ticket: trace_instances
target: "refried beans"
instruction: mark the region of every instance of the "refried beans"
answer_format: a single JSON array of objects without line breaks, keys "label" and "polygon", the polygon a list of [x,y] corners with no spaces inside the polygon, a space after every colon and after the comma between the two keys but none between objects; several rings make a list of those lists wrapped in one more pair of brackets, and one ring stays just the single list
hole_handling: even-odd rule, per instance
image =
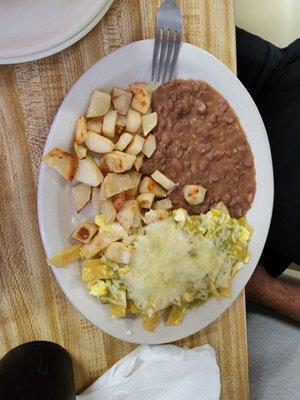
[{"label": "refried beans", "polygon": [[[157,169],[179,185],[169,195],[174,208],[182,207],[192,214],[200,214],[208,211],[213,204],[222,201],[229,209],[231,216],[240,217],[244,215],[250,207],[254,197],[256,188],[254,161],[248,141],[236,115],[226,100],[216,91],[205,82],[190,80],[175,80],[158,87],[153,93],[152,105],[158,116],[158,125],[153,133],[156,138],[157,147],[152,157],[143,164],[141,172],[149,176]],[[199,205],[190,205],[184,200],[183,187],[188,184],[201,185],[207,189],[204,202]]]}]

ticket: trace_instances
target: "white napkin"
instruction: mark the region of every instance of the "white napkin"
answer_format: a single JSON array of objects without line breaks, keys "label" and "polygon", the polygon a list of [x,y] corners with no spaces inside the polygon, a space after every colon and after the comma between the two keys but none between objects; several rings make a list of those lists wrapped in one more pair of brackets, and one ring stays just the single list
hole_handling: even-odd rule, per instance
[{"label": "white napkin", "polygon": [[220,374],[215,355],[214,349],[209,345],[188,349],[183,349],[173,345],[162,345],[158,346],[141,346],[118,362],[85,391],[75,399],[80,400],[196,400],[218,400],[220,395]]}]

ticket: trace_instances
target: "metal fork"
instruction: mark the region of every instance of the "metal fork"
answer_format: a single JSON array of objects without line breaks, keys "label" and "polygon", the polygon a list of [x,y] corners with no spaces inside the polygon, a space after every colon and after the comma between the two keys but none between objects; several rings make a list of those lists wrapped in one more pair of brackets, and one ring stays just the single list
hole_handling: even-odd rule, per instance
[{"label": "metal fork", "polygon": [[183,21],[181,12],[176,4],[176,0],[165,0],[158,9],[157,18],[157,23],[153,55],[151,79],[154,83],[162,83],[171,80],[176,64],[179,52],[181,42]]}]

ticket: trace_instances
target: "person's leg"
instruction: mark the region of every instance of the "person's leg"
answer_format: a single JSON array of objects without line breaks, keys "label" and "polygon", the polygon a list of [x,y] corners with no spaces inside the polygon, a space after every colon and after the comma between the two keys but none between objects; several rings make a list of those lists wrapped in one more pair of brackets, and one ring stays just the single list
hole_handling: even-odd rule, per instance
[{"label": "person's leg", "polygon": [[295,42],[285,49],[280,49],[254,35],[238,29],[237,36],[238,77],[249,91],[257,105],[264,121],[269,138],[273,161],[275,192],[273,214],[270,229],[261,260],[246,288],[247,299],[270,307],[295,319],[300,321],[300,287],[282,282],[272,277],[280,275],[292,261],[300,263],[299,229],[300,225],[300,85],[300,40]]},{"label": "person's leg", "polygon": [[283,282],[269,275],[261,264],[258,264],[255,271],[246,287],[246,297],[249,301],[269,307],[299,322],[300,322],[300,285]]}]

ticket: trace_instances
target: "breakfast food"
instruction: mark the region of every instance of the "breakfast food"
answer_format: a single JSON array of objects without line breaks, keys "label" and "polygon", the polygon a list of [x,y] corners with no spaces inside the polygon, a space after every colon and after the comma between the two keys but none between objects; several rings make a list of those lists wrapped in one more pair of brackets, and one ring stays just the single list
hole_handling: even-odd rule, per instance
[{"label": "breakfast food", "polygon": [[[84,213],[85,208],[91,206],[94,217],[82,220],[70,236],[75,243],[48,260],[49,265],[63,267],[76,260],[81,260],[81,276],[91,294],[110,307],[110,313],[114,318],[124,317],[130,313],[140,315],[145,329],[153,331],[164,316],[168,325],[179,325],[188,309],[199,305],[210,296],[230,296],[232,277],[250,258],[247,247],[252,231],[244,216],[251,203],[255,189],[253,158],[249,146],[235,115],[224,99],[204,82],[178,80],[154,90],[147,83],[131,83],[128,91],[115,87],[110,94],[97,90],[92,92],[86,115],[77,117],[73,145],[75,155],[60,149],[54,149],[42,158],[64,178],[71,181],[70,194],[72,206],[76,213]],[[224,176],[223,167],[234,184],[234,192]],[[222,181],[212,178],[221,167]],[[206,162],[205,169],[199,166]]]},{"label": "breakfast food", "polygon": [[[205,82],[190,80],[175,80],[161,86],[153,92],[152,99],[153,110],[157,112],[158,120],[157,127],[154,133],[157,147],[152,157],[144,163],[141,172],[149,176],[157,169],[179,184],[170,196],[174,207],[184,207],[191,213],[196,214],[207,212],[213,204],[222,201],[226,204],[232,216],[239,217],[245,214],[250,207],[254,197],[256,188],[254,162],[249,144],[237,117],[227,101],[217,92]],[[187,204],[182,190],[186,184],[200,185],[208,189],[204,201],[199,204]]]}]

